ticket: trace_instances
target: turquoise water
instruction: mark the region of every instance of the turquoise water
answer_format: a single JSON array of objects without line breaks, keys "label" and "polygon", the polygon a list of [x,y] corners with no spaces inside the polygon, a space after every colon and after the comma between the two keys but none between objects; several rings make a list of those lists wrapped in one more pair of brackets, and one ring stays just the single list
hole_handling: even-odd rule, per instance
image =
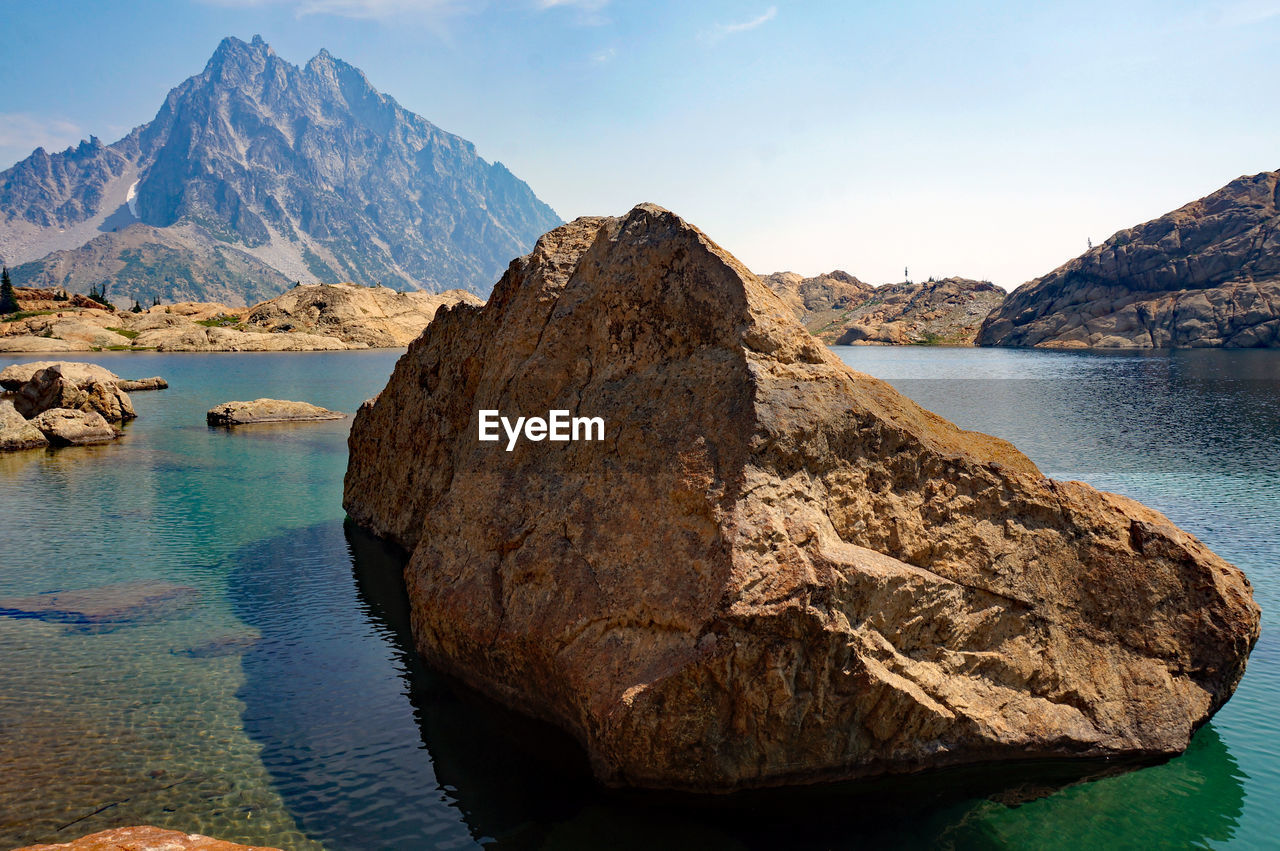
[{"label": "turquoise water", "polygon": [[498,848],[835,848],[878,847],[1031,848],[1275,847],[1280,823],[1280,658],[1274,638],[1280,591],[1280,352],[1182,352],[1154,355],[841,347],[840,356],[962,425],[1009,437],[1049,474],[1129,494],[1163,511],[1249,573],[1264,611],[1264,631],[1237,695],[1174,761],[1085,782],[1053,765],[1020,774],[985,771],[713,801],[607,793],[595,787],[558,736],[490,705],[422,667],[410,649],[397,553],[344,524],[340,501],[349,421],[222,431],[206,428],[203,411],[222,401],[270,396],[305,400],[350,413],[386,382],[397,352],[203,355],[98,354],[88,357],[127,377],[166,376],[173,389],[132,395],[140,417],[114,446],[0,455],[0,598],[137,581],[177,582],[199,592],[196,604],[146,620],[95,628],[0,616],[0,848],[69,838],[115,825],[150,823],[291,849]]}]

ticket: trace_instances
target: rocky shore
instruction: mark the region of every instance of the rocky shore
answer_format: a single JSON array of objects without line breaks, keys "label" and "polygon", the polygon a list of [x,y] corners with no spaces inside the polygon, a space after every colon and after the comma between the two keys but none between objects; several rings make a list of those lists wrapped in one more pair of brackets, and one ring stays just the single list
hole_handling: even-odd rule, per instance
[{"label": "rocky shore", "polygon": [[427,326],[440,306],[461,302],[483,304],[477,296],[458,290],[443,293],[399,292],[382,287],[336,284],[295,287],[282,295],[246,309],[215,303],[185,303],[152,306],[141,312],[114,310],[77,294],[61,301],[57,291],[17,288],[21,312],[16,319],[0,320],[0,352],[58,352],[111,350],[200,351],[320,351],[405,346]]},{"label": "rocky shore", "polygon": [[113,441],[122,434],[117,425],[136,418],[132,402],[124,389],[145,390],[167,388],[167,382],[158,377],[136,381],[127,381],[98,365],[72,362],[35,362],[11,365],[0,372],[0,451],[71,445],[88,445]]},{"label": "rocky shore", "polygon": [[933,345],[972,346],[984,319],[1005,300],[1005,291],[991,283],[955,277],[918,283],[904,282],[873,287],[844,272],[839,270],[809,279],[788,271],[762,276],[762,280],[783,300],[811,333],[828,344],[849,345]]},{"label": "rocky shore", "polygon": [[1156,219],[1123,231],[1055,270],[1018,288],[984,323],[978,341],[979,345],[1078,348],[1280,347],[1280,172],[1266,172],[1236,179],[1218,191]]},{"label": "rocky shore", "polygon": [[[1049,478],[1002,439],[959,429],[868,376],[853,372],[805,330],[787,304],[704,233],[663,209],[642,204],[622,218],[583,218],[544,235],[532,253],[513,263],[483,308],[463,304],[445,310],[400,360],[384,391],[361,408],[353,425],[343,504],[352,519],[412,553],[405,574],[416,646],[429,662],[512,707],[562,726],[581,742],[599,779],[613,785],[718,792],[1012,760],[1169,757],[1233,694],[1259,632],[1259,611],[1245,575],[1160,514],[1124,497]],[[521,442],[511,450],[477,440],[478,410],[533,416],[557,408],[606,421],[605,441]]]}]

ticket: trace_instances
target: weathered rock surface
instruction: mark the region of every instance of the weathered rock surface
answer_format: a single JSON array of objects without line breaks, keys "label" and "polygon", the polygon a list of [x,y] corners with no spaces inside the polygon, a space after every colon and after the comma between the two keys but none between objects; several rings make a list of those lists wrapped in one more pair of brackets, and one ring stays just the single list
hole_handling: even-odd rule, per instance
[{"label": "weathered rock surface", "polygon": [[828,343],[841,344],[926,345],[972,346],[982,322],[1005,299],[1005,292],[991,283],[955,277],[918,283],[907,282],[871,287],[837,270],[829,274],[807,279],[793,273],[778,273],[762,276],[762,280],[791,307],[794,314],[813,334]]},{"label": "weathered rock surface", "polygon": [[35,361],[26,363],[12,364],[0,372],[0,387],[6,390],[15,391],[31,380],[38,373],[50,367],[57,367],[64,378],[75,382],[88,381],[118,383],[122,380],[116,374],[96,364],[67,361]]},{"label": "weathered rock surface", "polygon": [[316,351],[405,346],[428,325],[439,306],[461,302],[481,304],[482,300],[467,291],[451,290],[439,294],[415,291],[402,293],[383,287],[364,287],[351,284],[297,286],[285,294],[247,309],[212,303],[184,303],[154,306],[140,313],[107,311],[99,307],[67,308],[0,324],[0,351],[91,351],[111,348],[167,351]]},{"label": "weathered rock surface", "polygon": [[191,834],[149,826],[138,826],[111,829],[82,837],[72,842],[55,844],[43,844],[28,846],[16,851],[280,851],[280,849],[257,846],[246,846],[197,834]]},{"label": "weathered rock surface", "polygon": [[0,399],[0,451],[8,451],[43,447],[48,444],[48,440],[41,431],[29,422],[16,410],[12,401],[7,399]]},{"label": "weathered rock surface", "polygon": [[[361,408],[352,430],[343,504],[351,518],[412,552],[405,574],[417,647],[430,662],[513,707],[559,724],[581,740],[599,777],[611,784],[718,791],[1000,760],[1177,753],[1236,687],[1259,629],[1259,613],[1244,575],[1152,509],[1079,483],[1052,481],[1006,441],[956,428],[874,379],[851,371],[802,327],[760,280],[699,231],[663,209],[642,205],[621,219],[583,218],[545,235],[531,254],[514,262],[483,309],[462,305],[444,310],[398,364],[385,390]],[[527,417],[560,408],[606,420],[604,441],[491,443],[477,441],[478,408]]]},{"label": "weathered rock surface", "polygon": [[23,597],[0,598],[0,615],[18,618],[35,618],[46,621],[84,626],[104,626],[155,621],[179,612],[199,598],[199,591],[192,587],[165,581],[135,581],[83,589],[50,592]]},{"label": "weathered rock surface", "polygon": [[31,419],[30,423],[43,433],[50,443],[56,445],[89,445],[109,442],[119,437],[121,433],[96,412],[55,408],[43,412]]},{"label": "weathered rock surface", "polygon": [[168,382],[162,377],[157,376],[148,378],[132,380],[118,380],[117,385],[121,390],[131,392],[156,390],[169,388]]},{"label": "weathered rock surface", "polygon": [[347,415],[303,402],[262,398],[251,401],[233,401],[224,403],[209,410],[206,417],[209,426],[229,426],[272,422],[313,421],[343,419]]},{"label": "weathered rock surface", "polygon": [[71,365],[58,363],[37,372],[19,388],[14,397],[15,408],[24,417],[31,418],[49,409],[67,409],[98,413],[109,422],[121,422],[137,418],[129,396],[113,381],[90,377],[91,371],[82,369],[82,364]]},{"label": "weathered rock surface", "polygon": [[1238,178],[1215,193],[1144,224],[1118,232],[1102,244],[1044,276],[1019,287],[984,324],[978,341],[980,345],[1072,348],[1280,347],[1280,171]]},{"label": "weathered rock surface", "polygon": [[365,287],[349,284],[297,287],[248,311],[246,321],[247,327],[275,332],[295,331],[332,337],[370,347],[405,347],[421,333],[441,306],[461,302],[482,304],[483,300],[463,290],[450,290],[439,294],[416,291],[400,292],[384,287]]}]

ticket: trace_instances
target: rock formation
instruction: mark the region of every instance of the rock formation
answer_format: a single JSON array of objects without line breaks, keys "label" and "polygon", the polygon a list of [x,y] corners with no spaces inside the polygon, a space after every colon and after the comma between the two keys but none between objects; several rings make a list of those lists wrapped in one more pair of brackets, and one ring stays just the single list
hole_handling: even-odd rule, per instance
[{"label": "rock formation", "polygon": [[224,403],[209,410],[206,415],[207,425],[225,427],[257,423],[330,420],[343,419],[347,415],[303,402],[261,398],[251,401],[233,401]]},{"label": "rock formation", "polygon": [[32,418],[45,411],[53,409],[65,409],[99,413],[107,422],[121,422],[137,418],[129,396],[120,389],[116,381],[92,377],[92,371],[79,369],[80,365],[53,364],[35,373],[17,391],[14,398],[14,406],[23,417]]},{"label": "rock formation", "polygon": [[16,851],[280,851],[280,849],[257,846],[247,846],[215,839],[199,834],[191,834],[149,826],[137,826],[111,829],[88,835],[68,843],[32,845]]},{"label": "rock formation", "polygon": [[430,323],[439,307],[459,302],[482,304],[482,300],[470,293],[454,289],[440,294],[421,292],[398,292],[382,287],[369,288],[348,284],[296,287],[276,298],[255,306],[246,313],[246,327],[273,332],[300,332],[338,338],[346,342],[376,348],[405,347]]},{"label": "rock formation", "polygon": [[402,293],[383,287],[363,287],[351,284],[298,286],[278,297],[245,309],[214,303],[184,303],[154,306],[140,313],[110,311],[98,306],[49,310],[11,322],[0,323],[0,352],[125,350],[190,351],[314,351],[406,346],[431,320],[439,306],[456,302],[483,303],[476,296],[458,289],[438,294],[414,291]]},{"label": "rock formation", "polygon": [[49,442],[43,432],[19,413],[10,399],[0,397],[0,451],[9,451],[44,447]]},{"label": "rock formation", "polygon": [[984,323],[978,341],[979,345],[1071,348],[1280,347],[1280,171],[1237,178],[1217,192],[1149,222],[1119,232],[1100,245],[1042,277],[1021,286]]},{"label": "rock formation", "polygon": [[807,279],[793,273],[776,273],[761,278],[791,309],[811,333],[828,343],[840,344],[929,345],[973,345],[983,319],[1005,299],[1005,292],[991,283],[955,277],[918,283],[907,282],[871,287],[840,271]]},{"label": "rock formation", "polygon": [[72,445],[91,445],[110,442],[119,437],[121,433],[115,428],[99,413],[95,411],[88,412],[61,408],[53,408],[42,412],[30,420],[31,425],[44,434],[50,444],[57,446]]},{"label": "rock formation", "polygon": [[73,381],[94,381],[119,384],[121,380],[116,374],[96,364],[67,361],[35,361],[8,365],[0,374],[0,387],[9,391],[17,391],[38,373],[48,368],[57,367],[60,374],[67,379]]},{"label": "rock formation", "polygon": [[36,619],[85,627],[102,627],[160,620],[184,610],[199,598],[200,592],[193,587],[165,581],[134,581],[83,589],[56,591],[22,597],[0,598],[0,616]]},{"label": "rock formation", "polygon": [[361,71],[322,50],[302,68],[281,59],[260,37],[248,42],[225,38],[202,71],[171,90],[153,119],[109,146],[95,138],[53,155],[41,148],[0,175],[0,259],[12,269],[14,283],[84,292],[106,280],[116,301],[213,300],[242,305],[269,298],[297,282],[344,280],[434,291],[462,288],[484,295],[510,257],[529,248],[539,233],[559,223],[559,217],[501,163],[484,161],[471,142],[444,131],[375,90]]},{"label": "rock formation", "polygon": [[[514,708],[560,724],[583,744],[599,777],[610,784],[712,791],[877,775],[999,760],[1174,755],[1233,692],[1259,631],[1259,613],[1244,575],[1154,510],[1080,483],[1052,481],[1004,440],[958,429],[874,379],[851,371],[806,331],[760,280],[701,232],[661,208],[643,205],[621,218],[583,218],[544,235],[532,253],[513,262],[483,309],[459,304],[443,311],[401,359],[383,393],[360,408],[352,429],[343,504],[352,519],[411,552],[405,573],[416,645],[428,661]],[[479,409],[533,417],[558,408],[606,420],[606,440],[502,444],[477,441]]]},{"label": "rock formation", "polygon": [[167,381],[161,377],[157,376],[143,379],[131,380],[118,380],[117,385],[121,390],[131,392],[146,391],[163,389],[167,389],[169,385]]}]

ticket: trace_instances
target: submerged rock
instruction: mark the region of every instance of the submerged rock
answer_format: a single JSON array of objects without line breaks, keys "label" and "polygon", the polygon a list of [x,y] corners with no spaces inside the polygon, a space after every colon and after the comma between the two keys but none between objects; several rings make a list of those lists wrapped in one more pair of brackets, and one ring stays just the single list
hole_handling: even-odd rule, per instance
[{"label": "submerged rock", "polygon": [[0,451],[7,451],[42,447],[48,445],[48,440],[40,430],[17,412],[11,399],[0,399]]},{"label": "submerged rock", "polygon": [[206,419],[209,426],[230,426],[256,423],[329,420],[342,419],[347,415],[304,402],[270,399],[263,398],[251,401],[234,401],[221,404],[207,411]]},{"label": "submerged rock", "polygon": [[37,372],[17,390],[14,402],[16,409],[25,417],[31,418],[45,411],[56,409],[65,409],[99,413],[107,422],[121,422],[137,418],[129,396],[112,380],[103,380],[96,377],[86,377],[85,371],[69,369],[68,364],[55,364]]},{"label": "submerged rock", "polygon": [[[675,215],[647,204],[620,218],[584,218],[545,234],[531,254],[513,262],[486,306],[444,309],[399,362],[383,393],[363,406],[353,423],[343,505],[354,520],[412,552],[405,574],[416,645],[429,661],[508,705],[565,727],[585,746],[598,777],[611,784],[710,791],[877,775],[998,760],[1174,755],[1234,691],[1259,632],[1259,613],[1245,575],[1154,510],[1077,482],[1054,482],[1006,441],[957,428],[876,380],[850,370],[802,327],[783,303],[726,251]],[[495,443],[476,439],[479,409],[533,417],[558,408],[606,420],[604,441]]]},{"label": "submerged rock", "polygon": [[203,835],[163,829],[151,826],[137,826],[110,829],[85,836],[69,843],[32,845],[16,851],[280,851],[280,849],[257,846],[247,846],[208,837]]},{"label": "submerged rock", "polygon": [[44,411],[29,421],[36,428],[54,445],[89,445],[109,442],[118,438],[121,432],[114,427],[99,413],[59,408]]},{"label": "submerged rock", "polygon": [[158,620],[184,609],[199,597],[199,591],[192,587],[165,581],[134,581],[90,588],[49,592],[23,597],[0,598],[0,615],[18,618],[33,618],[45,621],[91,627],[100,627]]}]

